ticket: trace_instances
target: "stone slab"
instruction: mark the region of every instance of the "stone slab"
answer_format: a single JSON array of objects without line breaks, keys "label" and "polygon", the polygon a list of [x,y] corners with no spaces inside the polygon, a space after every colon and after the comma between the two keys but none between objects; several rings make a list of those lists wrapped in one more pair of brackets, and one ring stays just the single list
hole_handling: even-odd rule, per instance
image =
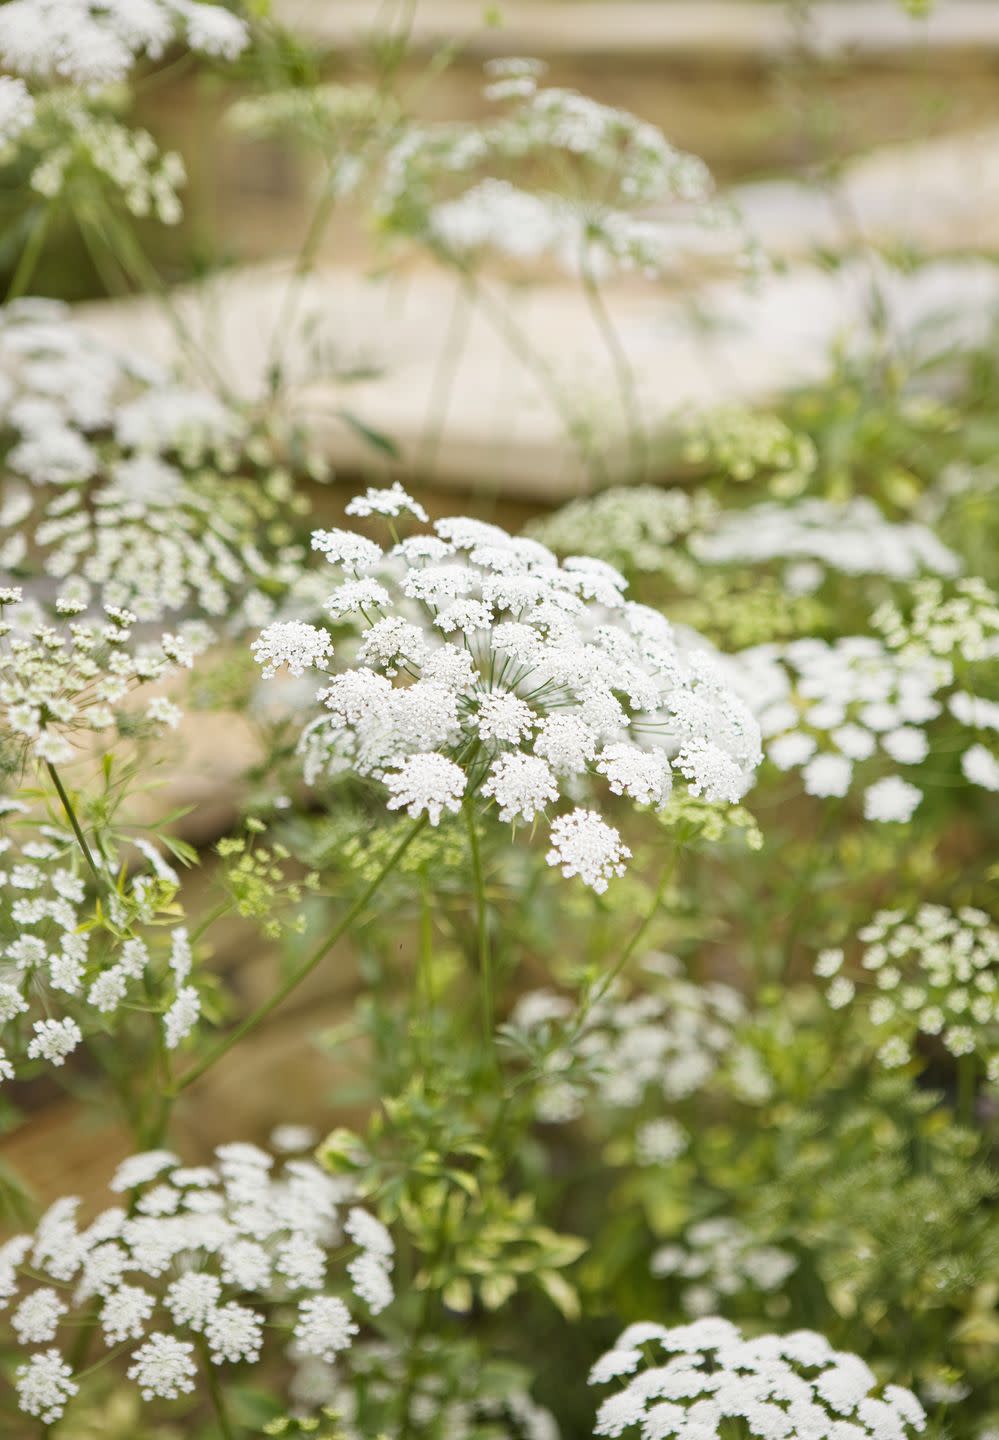
[{"label": "stone slab", "polygon": [[[536,368],[514,353],[490,316],[468,306],[452,276],[429,268],[386,279],[370,279],[352,269],[328,267],[306,281],[299,313],[308,323],[313,342],[289,349],[289,408],[307,423],[334,466],[346,471],[392,464],[341,417],[345,410],[399,447],[401,472],[417,472],[439,484],[554,502],[585,489],[589,479],[566,436],[565,424]],[[639,406],[649,431],[669,429],[696,408],[765,401],[827,373],[833,343],[857,348],[869,340],[873,285],[879,287],[890,333],[901,339],[934,324],[936,335],[963,342],[984,338],[990,313],[999,301],[999,268],[983,260],[938,260],[904,276],[865,257],[830,271],[802,264],[753,286],[742,282],[711,282],[689,296],[666,295],[652,287],[624,286],[608,290],[608,308],[635,380]],[[576,413],[591,421],[623,469],[623,412],[611,359],[581,294],[563,283],[544,283],[524,290],[492,291],[494,311],[514,327]],[[285,292],[288,271],[270,266],[236,272],[175,298],[185,323],[235,391],[250,400],[264,395],[271,340]],[[144,299],[82,308],[84,319],[107,337],[162,359],[181,359],[174,330],[154,301]],[[335,367],[365,376],[351,381],[336,380]]]},{"label": "stone slab", "polygon": [[[928,51],[936,58],[949,55],[982,57],[999,49],[999,7],[986,0],[938,0],[928,17],[915,21],[897,0],[832,0],[812,5],[806,25],[794,25],[789,6],[737,0],[614,0],[610,3],[557,0],[503,0],[493,7],[475,0],[420,0],[412,16],[408,39],[413,50],[425,52],[456,44],[465,57],[480,59],[506,54],[528,54],[554,58],[653,58],[658,55],[687,60],[769,62],[802,44],[817,54],[881,63]],[[395,20],[397,30],[407,5],[386,6],[382,0],[278,0],[278,18],[314,41],[344,50],[354,48],[376,29],[382,31]],[[484,17],[491,8],[502,17],[497,25],[486,24]]]}]

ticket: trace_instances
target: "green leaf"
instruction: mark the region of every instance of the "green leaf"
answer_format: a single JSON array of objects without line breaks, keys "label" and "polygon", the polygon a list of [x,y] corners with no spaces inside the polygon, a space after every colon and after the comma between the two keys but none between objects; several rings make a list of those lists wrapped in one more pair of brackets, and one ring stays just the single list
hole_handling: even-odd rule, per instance
[{"label": "green leaf", "polygon": [[566,1319],[573,1322],[580,1317],[580,1305],[576,1289],[559,1273],[551,1271],[540,1271],[536,1277],[538,1283]]},{"label": "green leaf", "polygon": [[352,429],[373,448],[392,459],[397,460],[401,459],[401,453],[395,443],[390,437],[368,425],[352,412],[341,407],[335,413]]}]

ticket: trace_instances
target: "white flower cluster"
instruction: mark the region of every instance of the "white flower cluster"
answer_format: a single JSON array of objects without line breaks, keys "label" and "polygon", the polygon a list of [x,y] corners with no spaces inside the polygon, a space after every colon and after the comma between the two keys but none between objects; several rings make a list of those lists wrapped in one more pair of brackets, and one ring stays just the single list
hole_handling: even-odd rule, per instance
[{"label": "white flower cluster", "polygon": [[222,6],[194,0],[34,0],[9,0],[0,10],[0,61],[8,70],[27,79],[58,80],[92,89],[124,79],[139,55],[158,60],[170,45],[182,38],[192,50],[208,56],[230,60],[237,58],[250,39],[245,22]]},{"label": "white flower cluster", "polygon": [[682,1243],[672,1243],[659,1248],[652,1254],[650,1268],[654,1276],[675,1278],[684,1282],[680,1297],[684,1310],[691,1316],[700,1317],[717,1313],[726,1299],[747,1290],[769,1293],[779,1290],[798,1265],[794,1256],[776,1246],[759,1244],[740,1221],[719,1215],[697,1222],[686,1230]]},{"label": "white flower cluster", "polygon": [[746,406],[731,404],[713,406],[692,416],[687,425],[683,446],[683,458],[690,463],[739,482],[768,478],[770,491],[785,496],[799,494],[817,463],[817,454],[814,444],[807,435],[794,431],[779,415]]},{"label": "white flower cluster", "polygon": [[343,1440],[370,1440],[371,1435],[397,1440],[407,1434],[453,1440],[559,1440],[559,1428],[552,1414],[530,1398],[515,1367],[509,1364],[494,1368],[475,1344],[452,1337],[414,1336],[405,1341],[374,1340],[357,1342],[333,1367],[317,1360],[305,1360],[291,1384],[291,1393],[300,1408],[307,1411],[321,1405],[336,1414],[337,1434]]},{"label": "white flower cluster", "polygon": [[25,130],[33,123],[35,116],[35,104],[23,80],[17,77],[0,76],[0,153]]},{"label": "white flower cluster", "polygon": [[[72,834],[50,825],[35,825],[24,802],[0,799],[0,1023],[0,1079],[13,1079],[18,1070],[40,1060],[59,1067],[83,1040],[85,1030],[105,1029],[129,1002],[149,1005],[150,985],[160,1004],[165,1045],[172,1050],[182,1043],[200,1018],[200,995],[192,980],[193,958],[186,929],[175,925],[166,937],[159,924],[147,934],[141,932],[173,898],[180,879],[152,845],[140,839],[135,846],[150,863],[150,869],[131,874],[124,894],[111,893],[101,901],[111,925],[96,924],[93,904],[88,902],[78,846]],[[119,863],[115,857],[107,857],[109,876]]]},{"label": "white flower cluster", "polygon": [[[488,98],[513,102],[508,112],[495,120],[475,125],[449,124],[410,130],[390,151],[377,204],[389,222],[464,260],[486,247],[523,261],[549,255],[573,272],[616,268],[658,273],[677,247],[681,222],[720,219],[709,203],[713,185],[703,162],[670,146],[658,129],[622,110],[601,104],[570,89],[537,86],[540,67],[526,60],[493,63]],[[561,177],[569,166],[579,177],[573,196],[524,190],[504,178],[490,178],[472,185],[455,198],[437,199],[441,183],[489,164],[492,169],[513,165],[550,166],[557,157]],[[637,207],[666,206],[670,221],[631,213]]]},{"label": "white flower cluster", "polygon": [[[768,760],[781,770],[800,770],[805,791],[820,797],[845,796],[854,780],[855,768],[875,756],[901,766],[918,767],[931,750],[923,728],[944,710],[937,694],[953,680],[949,662],[924,655],[894,653],[874,636],[847,636],[830,642],[814,638],[754,647],[733,657],[732,680],[753,706],[761,725]],[[864,797],[865,816],[874,821],[908,821],[921,801],[921,789],[897,775],[889,775],[867,786]]]},{"label": "white flower cluster", "polygon": [[768,502],[722,513],[709,532],[692,537],[691,548],[698,560],[711,565],[736,563],[765,564],[778,560],[789,562],[784,579],[797,594],[816,589],[829,569],[850,576],[883,576],[893,580],[910,580],[927,573],[952,577],[960,569],[957,557],[926,526],[915,523],[890,523],[873,501],[859,496],[841,504],[810,497],[787,504]]},{"label": "white flower cluster", "polygon": [[561,554],[585,553],[608,562],[626,573],[664,575],[684,585],[692,583],[697,570],[685,548],[694,536],[713,528],[720,506],[706,490],[665,489],[651,485],[613,487],[595,495],[577,498],[549,516],[533,521],[525,532]]},{"label": "white flower cluster", "polygon": [[31,164],[29,186],[50,201],[61,195],[84,172],[91,181],[96,177],[119,193],[126,208],[138,218],[153,216],[163,224],[177,225],[183,214],[178,192],[186,182],[185,166],[178,152],[161,152],[150,132],[124,124],[105,114],[95,114],[84,98],[72,90],[58,90],[40,97],[35,104],[35,130],[24,138],[24,151],[37,152],[37,159]]},{"label": "white flower cluster", "polygon": [[967,782],[994,793],[999,791],[999,752],[995,736],[999,729],[999,693],[995,688],[995,662],[999,654],[999,596],[979,578],[966,578],[947,589],[938,581],[926,580],[913,585],[908,607],[887,601],[871,618],[889,646],[903,655],[934,656],[953,664],[959,675],[973,677],[976,689],[984,685],[991,687],[990,697],[959,689],[948,699],[948,709],[961,725],[980,732],[979,738],[961,754],[961,770]]},{"label": "white flower cluster", "polygon": [[872,622],[890,647],[903,653],[932,656],[969,664],[996,659],[999,655],[999,596],[980,578],[970,577],[956,580],[949,586],[940,580],[928,578],[914,583],[909,592],[909,603],[904,609],[894,602],[887,602],[875,612]]},{"label": "white flower cluster", "polygon": [[[184,388],[138,357],[122,355],[75,323],[64,305],[31,299],[7,307],[0,316],[0,440],[8,442],[0,517],[0,570],[29,577],[38,566],[61,586],[59,596],[76,611],[96,598],[102,605],[126,606],[143,622],[189,608],[214,616],[238,614],[239,604],[259,624],[273,605],[260,589],[267,582],[288,582],[301,552],[286,545],[291,481],[279,472],[250,479],[232,473],[252,443],[245,419],[208,393]],[[270,524],[277,525],[281,543],[268,543]]]},{"label": "white flower cluster", "polygon": [[38,763],[60,764],[74,758],[74,739],[86,734],[113,732],[120,727],[126,709],[131,713],[128,728],[134,731],[134,721],[142,717],[150,730],[175,727],[182,714],[163,694],[148,700],[141,712],[134,701],[124,704],[134,690],[193,664],[194,655],[208,642],[203,627],[193,621],[155,639],[134,644],[131,631],[137,617],[130,611],[107,606],[101,623],[51,622],[39,606],[23,600],[20,588],[0,590],[0,731],[10,745],[22,747]]},{"label": "white flower cluster", "polygon": [[[432,531],[403,539],[386,552],[365,536],[346,530],[318,531],[312,544],[337,570],[339,583],[325,603],[332,621],[349,624],[353,635],[340,652],[351,658],[318,694],[326,712],[307,726],[300,743],[310,784],[321,774],[351,771],[384,783],[390,807],[437,822],[466,803],[493,801],[502,822],[532,824],[564,795],[577,802],[604,788],[642,805],[665,806],[677,776],[710,802],[736,802],[748,788],[759,757],[759,731],[747,707],[720,678],[719,666],[702,650],[684,648],[661,614],[626,600],[624,578],[601,561],[572,556],[562,564],[540,542],[511,536],[497,526],[457,516],[436,521]],[[599,891],[621,870],[629,854],[618,833],[596,810],[578,805],[551,820],[549,862]],[[301,670],[325,659],[327,648],[321,628],[277,622],[263,631],[254,650],[269,673],[279,657]],[[372,492],[354,504],[354,514],[421,513],[402,491]]]},{"label": "white flower cluster", "polygon": [[670,1329],[648,1321],[631,1325],[591,1370],[590,1383],[601,1385],[630,1378],[600,1405],[594,1432],[598,1437],[639,1436],[644,1440],[716,1440],[738,1424],[740,1433],[766,1440],[904,1440],[923,1430],[927,1419],[919,1402],[909,1390],[893,1384],[880,1388],[872,1371],[859,1356],[835,1350],[823,1336],[808,1330],[746,1339],[735,1325],[714,1316]]},{"label": "white flower cluster", "polygon": [[[881,910],[860,933],[862,968],[869,973],[878,993],[869,1000],[868,1017],[887,1036],[878,1051],[881,1062],[889,1069],[906,1063],[912,1056],[913,1043],[919,1034],[937,1038],[953,1056],[978,1054],[991,1081],[999,1081],[999,931],[982,910],[967,906],[955,912],[941,905],[922,904],[914,912]],[[856,996],[856,983],[843,973],[844,951],[830,948],[819,954],[814,970],[828,982],[826,997],[833,1009],[849,1005]]]},{"label": "white flower cluster", "polygon": [[[78,1200],[66,1197],[52,1204],[33,1233],[16,1236],[0,1248],[0,1308],[10,1308],[9,1326],[18,1347],[41,1346],[14,1372],[20,1410],[51,1425],[84,1383],[55,1344],[63,1325],[74,1336],[83,1317],[96,1310],[98,1335],[106,1351],[127,1345],[126,1372],[144,1399],[174,1399],[195,1389],[198,1375],[197,1350],[213,1367],[258,1362],[267,1332],[276,1331],[299,1357],[329,1361],[350,1346],[360,1327],[337,1289],[350,1289],[374,1315],[392,1300],[393,1241],[375,1217],[355,1207],[340,1221],[344,1187],[309,1160],[290,1159],[274,1174],[272,1156],[252,1144],[234,1143],[218,1146],[213,1166],[184,1166],[170,1151],[149,1151],[131,1157],[118,1168],[109,1188],[129,1201],[105,1210],[82,1230],[77,1223]],[[331,1254],[346,1244],[353,1253],[345,1283],[330,1273]]]},{"label": "white flower cluster", "polygon": [[[568,998],[543,989],[522,996],[511,1017],[511,1027],[529,1036],[545,1030],[550,1038],[544,1075],[536,1090],[537,1119],[553,1124],[575,1119],[592,1108],[591,1095],[602,1105],[614,1110],[638,1110],[648,1098],[677,1102],[706,1086],[724,1060],[733,1053],[735,1033],[746,1018],[745,1002],[735,988],[716,982],[698,985],[682,977],[675,958],[654,953],[644,958],[643,967],[655,981],[655,990],[624,999],[613,989],[591,1006],[580,1028],[574,1020],[575,1008]],[[661,1163],[686,1148],[685,1136],[671,1128],[667,1134],[642,1126],[636,1137],[636,1150],[642,1163]]]}]

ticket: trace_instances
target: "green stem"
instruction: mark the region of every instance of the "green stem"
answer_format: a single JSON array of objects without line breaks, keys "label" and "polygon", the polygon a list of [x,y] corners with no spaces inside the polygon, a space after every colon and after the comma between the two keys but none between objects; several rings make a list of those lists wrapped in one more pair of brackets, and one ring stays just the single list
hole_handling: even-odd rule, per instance
[{"label": "green stem", "polygon": [[477,952],[481,1001],[481,1020],[486,1053],[495,1059],[494,985],[493,981],[491,948],[489,939],[487,903],[478,834],[474,814],[470,805],[466,804],[464,808],[468,830],[476,911]]},{"label": "green stem", "polygon": [[51,219],[52,207],[47,205],[35,219],[20,256],[4,302],[8,305],[25,294],[33,276],[40,258]]},{"label": "green stem", "polygon": [[52,780],[67,817],[89,868],[99,887],[106,888],[107,877],[98,867],[79,822],[68,794],[54,765],[46,760],[46,767]]},{"label": "green stem", "polygon": [[593,273],[588,254],[584,254],[581,272],[584,295],[608,352],[614,371],[627,431],[627,440],[631,474],[630,479],[640,481],[646,478],[649,466],[649,450],[647,433],[638,400],[635,372],[605,303],[603,293]]},{"label": "green stem", "polygon": [[470,310],[465,287],[460,285],[455,288],[444,343],[434,368],[424,430],[414,460],[414,467],[417,475],[428,476],[436,463],[447,418],[448,404],[468,333]]},{"label": "green stem", "polygon": [[337,199],[333,175],[329,174],[323,186],[318,202],[312,215],[289,281],[282,298],[280,312],[272,335],[265,372],[272,396],[277,395],[282,383],[282,370],[291,330],[299,309],[306,280],[313,268]]},{"label": "green stem", "polygon": [[197,1063],[176,1080],[170,1094],[175,1096],[197,1080],[232,1048],[239,1041],[275,1011],[283,1002],[311,973],[353,923],[393,869],[426,823],[424,815],[416,823],[392,853],[381,869],[335,927],[297,969],[292,972],[270,997],[239,1024]]},{"label": "green stem", "polygon": [[601,1000],[624,969],[648,931],[659,911],[681,854],[682,846],[677,844],[663,867],[650,908],[629,940],[617,961],[587,998],[583,1006],[577,1023],[581,1025],[593,1007]]},{"label": "green stem", "polygon": [[473,274],[459,265],[468,293],[478,305],[481,311],[512,352],[535,377],[559,416],[591,483],[599,487],[608,484],[609,478],[604,459],[590,437],[587,418],[578,415],[559,384],[551,367],[539,352],[532,347],[512,317],[509,307],[497,303],[487,290],[478,285]]},{"label": "green stem", "polygon": [[208,1396],[217,1422],[220,1440],[236,1440],[236,1433],[228,1416],[224,1393],[218,1379],[216,1370],[211,1361],[207,1345],[203,1340],[198,1345],[201,1352],[206,1377]]},{"label": "green stem", "polygon": [[975,1054],[965,1054],[958,1057],[957,1065],[958,1098],[957,1113],[959,1121],[964,1125],[969,1127],[973,1126],[975,1118],[976,1084],[976,1074],[977,1058]]}]

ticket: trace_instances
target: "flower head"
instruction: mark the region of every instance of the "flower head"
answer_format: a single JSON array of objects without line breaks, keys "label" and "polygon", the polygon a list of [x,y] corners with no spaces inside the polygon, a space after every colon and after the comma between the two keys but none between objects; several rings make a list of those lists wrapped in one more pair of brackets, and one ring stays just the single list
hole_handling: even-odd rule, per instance
[{"label": "flower head", "polygon": [[[711,657],[681,639],[659,613],[627,601],[625,580],[604,561],[571,556],[562,564],[537,540],[513,537],[497,526],[459,516],[436,521],[430,534],[409,535],[385,551],[366,537],[342,530],[316,532],[312,544],[341,573],[326,609],[354,633],[337,645],[338,668],[318,698],[326,711],[306,726],[300,742],[308,781],[350,770],[384,785],[390,807],[438,823],[443,813],[492,801],[502,822],[533,821],[544,813],[551,826],[550,862],[599,890],[621,872],[629,854],[618,833],[591,804],[601,791],[660,808],[667,803],[677,775],[713,803],[733,802],[744,794],[759,758],[758,727]],[[357,514],[415,514],[403,491],[370,492],[353,505]],[[573,801],[569,813],[551,815],[564,795]],[[262,657],[271,651],[271,633],[257,641]]]}]

